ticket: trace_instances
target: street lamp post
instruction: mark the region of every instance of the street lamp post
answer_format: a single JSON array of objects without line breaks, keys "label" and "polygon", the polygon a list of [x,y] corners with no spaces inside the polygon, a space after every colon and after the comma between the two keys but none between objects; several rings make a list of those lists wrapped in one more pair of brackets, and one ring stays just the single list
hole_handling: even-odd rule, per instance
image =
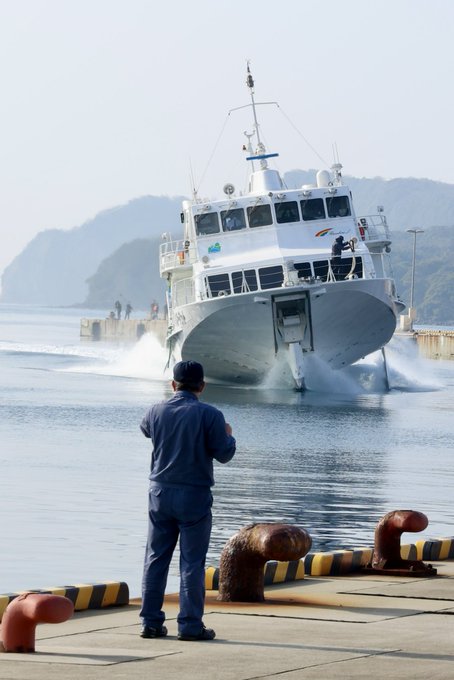
[{"label": "street lamp post", "polygon": [[414,238],[413,243],[412,273],[411,283],[410,300],[409,317],[410,315],[410,327],[413,331],[413,321],[415,316],[414,305],[414,296],[415,274],[416,250],[416,236],[420,233],[424,233],[424,230],[420,229],[407,229],[406,231],[413,234]]}]

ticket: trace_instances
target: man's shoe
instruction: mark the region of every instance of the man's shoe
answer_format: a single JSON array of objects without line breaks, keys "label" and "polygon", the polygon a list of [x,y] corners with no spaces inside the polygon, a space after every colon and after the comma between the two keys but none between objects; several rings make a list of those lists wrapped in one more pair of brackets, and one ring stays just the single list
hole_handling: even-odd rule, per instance
[{"label": "man's shoe", "polygon": [[190,635],[181,633],[178,634],[178,639],[185,641],[194,641],[213,640],[216,636],[215,630],[207,628],[204,625],[202,629],[198,634],[194,635]]},{"label": "man's shoe", "polygon": [[167,636],[168,631],[166,626],[163,625],[159,627],[152,627],[145,625],[141,628],[140,637],[145,638],[156,638],[163,637]]}]

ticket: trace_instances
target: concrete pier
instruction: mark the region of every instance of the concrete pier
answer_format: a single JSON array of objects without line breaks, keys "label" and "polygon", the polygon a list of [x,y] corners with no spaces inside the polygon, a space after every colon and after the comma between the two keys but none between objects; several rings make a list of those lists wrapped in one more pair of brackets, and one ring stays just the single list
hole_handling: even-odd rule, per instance
[{"label": "concrete pier", "polygon": [[153,333],[164,346],[167,329],[167,321],[164,319],[120,319],[112,318],[98,319],[82,318],[80,324],[80,338],[94,341],[107,340],[134,341],[138,340],[146,333]]},{"label": "concrete pier", "polygon": [[415,334],[419,353],[423,356],[430,359],[454,360],[454,331],[428,330],[418,330]]},{"label": "concrete pier", "polygon": [[218,600],[216,591],[207,590],[204,621],[207,626],[216,629],[217,638],[210,642],[186,642],[177,639],[178,595],[167,594],[164,605],[169,633],[166,638],[140,639],[140,600],[130,600],[129,605],[100,611],[82,611],[66,622],[57,625],[45,624],[37,628],[36,654],[0,653],[0,680],[112,680],[154,678],[167,680],[247,680],[262,678],[269,680],[337,680],[341,679],[396,680],[452,680],[454,664],[453,642],[454,584],[454,564],[450,558],[437,563],[439,576],[432,578],[398,577],[354,573],[347,576],[327,576],[307,577],[300,581],[278,583],[265,589],[265,601],[256,603],[226,603]]},{"label": "concrete pier", "polygon": [[427,359],[436,360],[454,360],[454,331],[430,329],[414,330],[404,331],[400,330],[396,331],[395,336],[400,338],[404,338],[411,342],[416,343],[419,354]]}]

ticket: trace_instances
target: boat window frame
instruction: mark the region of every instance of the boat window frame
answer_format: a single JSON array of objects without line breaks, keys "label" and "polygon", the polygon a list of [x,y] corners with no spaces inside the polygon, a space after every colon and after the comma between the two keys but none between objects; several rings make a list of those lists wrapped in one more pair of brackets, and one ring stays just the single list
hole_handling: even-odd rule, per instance
[{"label": "boat window frame", "polygon": [[[209,299],[220,297],[220,292],[227,296],[232,295],[232,284],[230,274],[230,272],[222,272],[217,274],[207,274],[205,284],[207,295]],[[227,281],[227,284],[223,285],[223,287],[213,293],[210,280],[216,278],[220,279],[222,277],[226,277]]]},{"label": "boat window frame", "polygon": [[[230,208],[226,210],[221,210],[219,214],[223,233],[229,233],[233,231],[238,231],[246,229],[247,227],[246,217],[244,209],[241,205],[240,207]],[[226,220],[231,218],[229,217],[232,215],[234,219],[238,219],[238,215],[241,215],[240,220],[243,224],[240,226],[235,226],[231,228],[226,227]]]},{"label": "boat window frame", "polygon": [[[343,194],[339,195],[330,196],[326,197],[326,205],[328,218],[336,218],[351,217],[352,213],[351,208],[351,204],[348,195]],[[339,214],[340,207],[332,208],[332,206],[337,204],[341,202],[342,198],[347,207],[347,211],[346,214],[342,215]]]},{"label": "boat window frame", "polygon": [[[230,272],[230,276],[232,289],[234,295],[250,292],[254,292],[259,290],[259,280],[256,268],[249,268]],[[240,287],[235,282],[234,277],[236,278],[237,275],[240,275],[242,282]],[[255,287],[250,287],[251,282],[248,278],[252,280],[251,273],[255,274],[253,276]],[[245,282],[249,290],[245,291],[241,290],[243,287],[243,282]]]},{"label": "boat window frame", "polygon": [[[253,229],[260,228],[274,225],[273,214],[270,203],[265,203],[263,204],[255,204],[246,208],[247,217],[249,229]],[[265,223],[257,224],[251,224],[251,214],[260,209],[264,209],[268,211],[270,221]]]},{"label": "boat window frame", "polygon": [[[258,279],[260,283],[260,290],[268,290],[282,287],[284,279],[283,265],[270,265],[266,266],[257,268],[258,275]],[[279,274],[280,273],[282,277],[279,284],[274,279],[270,281],[270,285],[263,285],[263,276],[262,272],[266,270],[274,270],[280,270]],[[274,272],[277,274],[278,272]]]},{"label": "boat window frame", "polygon": [[[276,224],[289,224],[299,222],[301,222],[301,217],[297,199],[289,201],[286,200],[284,201],[275,202],[274,205],[276,220]],[[297,219],[293,219],[289,220],[285,219],[279,219],[279,215],[280,211],[285,209],[290,210],[290,205],[295,205],[296,209]]]},{"label": "boat window frame", "polygon": [[[219,211],[207,211],[195,214],[194,215],[194,224],[195,228],[196,236],[209,236],[221,233],[221,228],[219,216]],[[217,231],[211,231],[199,232],[199,221],[203,218],[210,215],[215,215],[217,223]]]},{"label": "boat window frame", "polygon": [[[318,220],[322,220],[326,219],[326,206],[324,201],[322,197],[316,197],[312,198],[308,198],[300,200],[300,204],[301,214],[303,222]],[[311,217],[305,217],[305,210],[306,206],[310,203],[314,203],[316,202],[321,203],[323,210],[323,214]]]}]

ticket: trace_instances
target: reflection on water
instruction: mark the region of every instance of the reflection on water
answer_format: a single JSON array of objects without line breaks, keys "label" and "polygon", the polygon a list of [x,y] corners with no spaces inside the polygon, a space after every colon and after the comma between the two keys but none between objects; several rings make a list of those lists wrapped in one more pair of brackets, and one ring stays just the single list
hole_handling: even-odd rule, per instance
[{"label": "reflection on water", "polygon": [[[146,499],[150,446],[137,427],[148,405],[170,395],[168,376],[163,370],[166,354],[150,336],[130,347],[78,344],[78,313],[43,313],[44,325],[40,327],[38,312],[29,320],[18,312],[3,328],[0,309],[0,465],[0,496],[4,550],[0,564],[0,591],[107,579],[128,581],[132,594],[138,594],[146,530]],[[214,522],[208,562],[217,565],[223,545],[234,532],[249,523],[274,521],[296,524],[308,530],[313,539],[313,550],[334,549],[372,545],[376,521],[389,510],[411,508],[428,514],[430,525],[421,536],[454,536],[452,441],[454,362],[427,362],[414,355],[414,347],[393,342],[387,350],[391,392],[385,391],[383,363],[380,354],[336,374],[312,361],[308,370],[312,390],[301,394],[289,388],[279,363],[264,385],[251,390],[208,385],[203,398],[219,407],[232,425],[238,445],[236,457],[226,466],[216,464]],[[177,561],[172,564],[170,588],[176,587]]]},{"label": "reflection on water", "polygon": [[[386,437],[390,415],[383,403],[385,395],[375,395],[352,400],[338,395],[273,391],[261,392],[246,390],[223,390],[209,386],[206,397],[220,406],[233,426],[239,444],[234,466],[216,466],[215,513],[211,558],[215,560],[228,537],[246,523],[275,521],[298,524],[309,531],[313,539],[313,549],[349,547],[371,541],[371,529],[384,511],[386,500],[383,490],[387,473]],[[380,442],[376,448],[372,445],[375,438]]]}]

